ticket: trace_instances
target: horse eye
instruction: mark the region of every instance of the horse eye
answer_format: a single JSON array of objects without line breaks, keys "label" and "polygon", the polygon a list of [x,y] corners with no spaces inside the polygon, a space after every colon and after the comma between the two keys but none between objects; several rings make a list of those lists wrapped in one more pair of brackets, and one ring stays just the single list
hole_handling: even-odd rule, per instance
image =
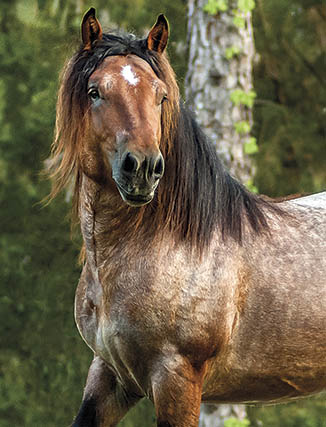
[{"label": "horse eye", "polygon": [[99,93],[97,89],[96,89],[93,88],[88,91],[88,95],[92,101],[95,101],[99,99],[100,97]]},{"label": "horse eye", "polygon": [[162,104],[166,101],[168,100],[168,99],[167,95],[164,95],[161,101],[161,105]]}]

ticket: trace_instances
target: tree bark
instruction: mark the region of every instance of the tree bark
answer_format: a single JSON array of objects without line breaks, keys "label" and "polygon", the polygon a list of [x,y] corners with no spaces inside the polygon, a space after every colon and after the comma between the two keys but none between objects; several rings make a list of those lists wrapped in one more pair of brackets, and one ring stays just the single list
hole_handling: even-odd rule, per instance
[{"label": "tree bark", "polygon": [[[252,114],[249,108],[231,103],[230,94],[237,89],[241,89],[245,92],[252,90],[252,63],[254,55],[254,49],[251,19],[251,13],[246,13],[243,17],[245,21],[245,28],[238,28],[233,21],[234,16],[232,10],[237,6],[229,1],[228,9],[213,16],[203,10],[208,0],[188,0],[188,34],[189,62],[185,88],[187,102],[196,114],[198,121],[216,146],[217,151],[231,174],[245,184],[251,181],[254,174],[254,166],[252,160],[244,151],[244,141],[250,136],[246,134],[240,135],[234,128],[235,123],[244,121],[252,123]],[[246,417],[245,407],[240,405],[212,405],[202,404],[199,427],[218,427],[223,426],[226,419],[233,417],[241,420]],[[226,53],[227,49],[234,47],[239,53],[227,60]]]},{"label": "tree bark", "polygon": [[[242,105],[236,105],[231,102],[230,95],[235,89],[241,89],[245,92],[252,90],[252,64],[254,53],[251,14],[247,13],[245,17],[245,28],[239,28],[234,25],[232,10],[237,6],[230,1],[228,9],[213,16],[202,10],[208,0],[188,0],[188,28],[189,62],[186,80],[186,98],[192,108],[197,113],[197,118],[209,136],[216,146],[217,151],[232,174],[245,183],[251,180],[254,173],[254,166],[249,156],[244,153],[243,144],[248,135],[240,135],[234,128],[235,123],[247,120],[251,125],[252,115],[250,110]],[[230,59],[226,59],[226,50],[234,46],[239,50],[239,54],[235,55]]]}]

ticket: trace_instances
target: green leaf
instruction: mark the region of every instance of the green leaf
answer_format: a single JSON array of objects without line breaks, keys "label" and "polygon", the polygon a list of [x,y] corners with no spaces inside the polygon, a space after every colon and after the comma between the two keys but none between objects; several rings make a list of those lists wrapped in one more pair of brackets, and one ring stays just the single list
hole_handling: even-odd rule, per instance
[{"label": "green leaf", "polygon": [[240,134],[248,134],[250,131],[251,127],[249,123],[250,122],[244,121],[239,121],[241,122],[236,122],[234,125],[236,132]]},{"label": "green leaf", "polygon": [[242,12],[247,13],[252,11],[255,7],[255,1],[253,0],[238,0],[238,9]]},{"label": "green leaf", "polygon": [[257,186],[255,186],[252,179],[250,179],[246,182],[245,186],[252,192],[256,194],[260,193],[259,192]]},{"label": "green leaf", "polygon": [[232,45],[232,46],[229,47],[225,49],[225,57],[229,60],[233,58],[234,56],[239,55],[240,51],[240,48],[237,46]]},{"label": "green leaf", "polygon": [[208,1],[204,7],[203,10],[208,13],[212,15],[216,15],[219,12],[225,12],[228,8],[227,0],[208,0]]},{"label": "green leaf", "polygon": [[238,10],[233,10],[234,15],[233,20],[234,25],[239,28],[245,28],[245,19],[242,15]]},{"label": "green leaf", "polygon": [[258,148],[256,138],[252,137],[249,138],[249,139],[245,141],[244,146],[244,152],[249,155],[250,155],[254,154],[258,152]]},{"label": "green leaf", "polygon": [[236,105],[240,105],[241,104],[247,106],[248,108],[252,108],[254,103],[254,100],[257,94],[253,91],[246,92],[241,89],[236,89],[230,94],[230,98],[232,102]]}]

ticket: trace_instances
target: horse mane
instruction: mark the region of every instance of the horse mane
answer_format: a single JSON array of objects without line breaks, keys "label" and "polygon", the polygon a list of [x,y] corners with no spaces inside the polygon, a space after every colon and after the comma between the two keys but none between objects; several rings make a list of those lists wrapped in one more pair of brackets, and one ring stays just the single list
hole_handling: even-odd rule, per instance
[{"label": "horse mane", "polygon": [[171,160],[167,161],[166,172],[164,178],[167,182],[159,188],[159,195],[162,199],[160,205],[170,207],[170,212],[167,208],[164,219],[169,225],[172,230],[178,230],[180,240],[188,240],[192,245],[202,249],[209,244],[214,231],[218,227],[223,239],[230,237],[241,244],[246,221],[255,233],[268,232],[269,228],[266,216],[266,210],[279,214],[283,213],[280,207],[272,201],[252,193],[228,173],[221,161],[214,146],[199,126],[193,114],[182,102],[180,108],[179,121],[172,146]]},{"label": "horse mane", "polygon": [[89,77],[107,56],[134,54],[146,61],[157,75],[168,87],[168,101],[162,105],[162,138],[160,146],[165,162],[165,172],[154,199],[150,204],[137,209],[125,206],[126,216],[117,215],[117,220],[122,223],[116,229],[125,230],[127,225],[122,222],[127,218],[130,223],[129,234],[135,233],[141,227],[144,233],[158,234],[165,231],[172,233],[177,241],[188,241],[191,246],[202,250],[209,245],[214,231],[218,227],[224,239],[230,237],[241,243],[243,236],[245,223],[249,224],[254,232],[259,234],[268,230],[265,209],[280,213],[282,211],[275,204],[251,193],[225,170],[212,143],[208,139],[195,120],[194,116],[180,99],[179,91],[174,73],[165,54],[158,54],[147,49],[145,39],[137,39],[131,34],[114,33],[103,35],[103,39],[91,50],[86,51],[81,47],[64,68],[58,97],[55,135],[50,162],[50,176],[54,182],[49,198],[52,199],[74,178],[73,213],[78,218],[78,212],[82,171],[80,166],[79,153],[80,145],[89,123],[88,119],[89,103],[87,95],[87,85]]}]

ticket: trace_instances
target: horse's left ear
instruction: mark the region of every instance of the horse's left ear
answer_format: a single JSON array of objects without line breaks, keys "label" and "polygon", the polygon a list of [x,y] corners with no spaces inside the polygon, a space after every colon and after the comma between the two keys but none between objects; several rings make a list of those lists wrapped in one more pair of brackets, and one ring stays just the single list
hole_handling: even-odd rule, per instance
[{"label": "horse's left ear", "polygon": [[163,14],[158,16],[157,21],[150,31],[147,40],[147,48],[162,54],[165,49],[168,41],[169,33],[169,25],[167,20]]},{"label": "horse's left ear", "polygon": [[90,50],[94,41],[102,39],[102,29],[100,24],[95,15],[95,8],[90,8],[86,13],[83,18],[82,24],[81,25],[82,39],[84,46],[84,50]]}]

